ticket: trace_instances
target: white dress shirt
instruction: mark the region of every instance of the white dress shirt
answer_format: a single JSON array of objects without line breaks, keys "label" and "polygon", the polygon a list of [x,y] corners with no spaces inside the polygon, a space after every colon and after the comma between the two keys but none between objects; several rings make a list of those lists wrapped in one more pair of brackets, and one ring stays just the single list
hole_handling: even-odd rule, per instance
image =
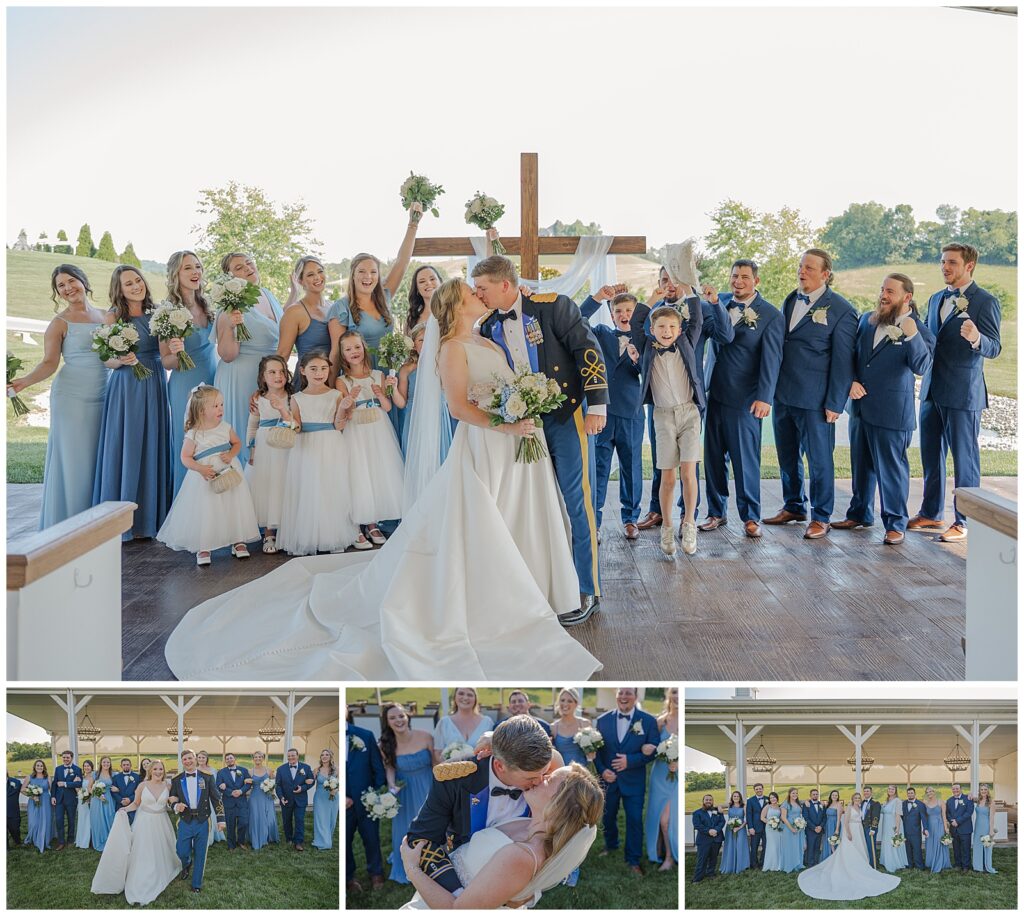
[{"label": "white dress shirt", "polygon": [[947,285],[944,289],[948,292],[958,288],[959,292],[957,297],[950,296],[944,299],[940,308],[940,326],[945,322],[954,308],[956,301],[959,296],[963,296],[973,281],[971,281],[963,287],[952,287]]},{"label": "white dress shirt", "polygon": [[634,714],[632,710],[629,715],[629,719],[620,718],[620,711],[616,708],[616,717],[617,737],[620,744],[622,743],[632,725],[633,717]]},{"label": "white dress shirt", "polygon": [[495,774],[492,760],[490,764],[488,786],[487,790],[489,795],[486,824],[487,827],[498,826],[509,822],[525,814],[527,807],[525,795],[521,794],[518,799],[513,799],[507,795],[490,795],[491,790],[496,787],[510,789],[516,788],[505,784]]},{"label": "white dress shirt", "polygon": [[198,802],[199,790],[198,792],[199,781],[198,772],[189,773],[185,772],[183,780],[183,786],[185,790],[186,801],[190,809],[195,810],[198,808]]},{"label": "white dress shirt", "polygon": [[[661,355],[655,350],[651,375],[651,385],[656,407],[674,407],[682,404],[693,403],[694,399],[693,392],[683,361],[677,350],[675,354]],[[680,335],[676,342],[677,349],[682,339]]]},{"label": "white dress shirt", "polygon": [[[803,293],[809,297],[810,302],[806,303],[798,299],[795,300],[792,315],[789,326],[789,330],[792,331],[808,312],[811,310],[827,289],[827,285],[823,285],[810,293]],[[802,294],[802,289],[797,291]]]},{"label": "white dress shirt", "polygon": [[729,305],[727,312],[734,328],[742,318],[743,312],[756,298],[756,293],[747,300],[742,300],[734,296]]}]

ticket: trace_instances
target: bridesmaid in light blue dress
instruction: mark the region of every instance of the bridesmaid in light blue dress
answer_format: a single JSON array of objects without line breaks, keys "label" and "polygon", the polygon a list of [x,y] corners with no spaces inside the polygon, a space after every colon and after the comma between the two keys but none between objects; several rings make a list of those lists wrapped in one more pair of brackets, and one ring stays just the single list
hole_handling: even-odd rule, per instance
[{"label": "bridesmaid in light blue dress", "polygon": [[[326,272],[321,261],[313,256],[305,256],[297,262],[291,277],[292,289],[280,323],[280,334],[277,354],[288,360],[295,348],[299,362],[307,352],[318,350],[326,354],[331,364],[331,373],[328,379],[328,386],[333,388],[338,372],[338,344],[344,329],[339,319],[339,306],[325,298]],[[306,379],[297,371],[292,379],[294,392],[301,390]]]},{"label": "bridesmaid in light blue dress", "polygon": [[100,761],[100,765],[95,777],[95,782],[103,782],[105,789],[102,797],[93,797],[90,805],[92,810],[90,817],[91,841],[93,849],[102,852],[114,820],[115,810],[110,787],[113,782],[111,757],[105,756]]},{"label": "bridesmaid in light blue dress", "polygon": [[[173,492],[176,496],[187,471],[180,458],[184,435],[184,421],[187,404],[191,390],[201,384],[213,385],[216,371],[217,357],[214,337],[215,323],[212,309],[202,292],[204,268],[198,256],[191,250],[173,252],[167,262],[167,302],[175,306],[184,306],[191,312],[194,324],[194,331],[186,339],[176,338],[159,343],[162,364],[169,374],[167,383],[170,420],[172,458],[174,473]],[[178,370],[178,355],[183,349],[195,363],[195,368],[185,371]]]},{"label": "bridesmaid in light blue dress", "polygon": [[993,847],[986,848],[981,842],[981,837],[987,835],[995,839],[996,833],[992,816],[992,799],[990,790],[987,785],[983,784],[979,788],[979,794],[975,802],[975,816],[972,840],[972,867],[974,871],[995,874],[997,873],[992,864]]},{"label": "bridesmaid in light blue dress", "polygon": [[92,291],[85,273],[75,265],[64,264],[55,268],[51,276],[52,300],[62,299],[66,306],[50,323],[44,335],[43,359],[33,370],[9,385],[18,393],[54,374],[63,356],[64,363],[50,387],[50,425],[45,458],[42,501],[39,528],[47,528],[91,507],[105,389],[110,372],[92,349],[92,336],[100,326],[113,320],[108,314],[94,307],[89,300]]},{"label": "bridesmaid in light blue dress", "polygon": [[35,798],[29,796],[26,809],[27,817],[27,835],[23,845],[35,846],[41,853],[47,850],[54,835],[54,820],[51,802],[50,781],[44,761],[37,759],[33,765],[33,775],[23,780],[23,792],[30,785],[42,789],[42,795],[38,797],[38,805]]},{"label": "bridesmaid in light blue dress", "polygon": [[806,838],[804,830],[796,828],[793,824],[796,818],[802,817],[802,806],[798,797],[798,790],[792,787],[787,796],[787,800],[780,805],[783,816],[783,829],[781,835],[781,857],[782,871],[789,873],[800,870],[804,867],[804,857]]},{"label": "bridesmaid in light blue dress", "polygon": [[949,831],[944,805],[933,788],[929,786],[926,790],[925,804],[926,810],[926,829],[929,833],[925,840],[925,866],[933,873],[942,871],[951,867],[950,848],[941,844],[941,837]]},{"label": "bridesmaid in light blue dress", "polygon": [[319,849],[331,849],[333,844],[333,836],[337,826],[340,807],[340,780],[337,788],[331,793],[326,786],[326,780],[331,777],[338,778],[338,773],[333,754],[330,749],[324,749],[320,756],[320,765],[316,773],[316,786],[313,804],[313,847]]},{"label": "bridesmaid in light blue dress", "polygon": [[831,790],[826,807],[826,819],[821,860],[822,862],[833,853],[833,847],[828,838],[839,835],[839,826],[842,822],[843,806],[838,790]]},{"label": "bridesmaid in light blue dress", "polygon": [[725,829],[720,872],[724,874],[739,874],[749,869],[750,854],[746,822],[746,805],[741,792],[734,791],[730,799],[730,804],[721,811],[726,816],[726,823],[735,818],[743,822],[737,831],[727,825]]},{"label": "bridesmaid in light blue dress", "polygon": [[[765,847],[762,871],[782,871],[782,833],[787,829],[781,821],[782,814],[777,793],[771,792],[768,796],[769,801],[762,810],[762,821],[766,824],[765,837]],[[768,823],[771,818],[779,818],[781,830],[773,829]]]},{"label": "bridesmaid in light blue dress", "polygon": [[[280,333],[279,325],[283,314],[281,306],[269,289],[260,286],[260,277],[254,261],[245,254],[234,252],[222,258],[221,269],[225,274],[244,279],[261,288],[261,295],[253,308],[244,313],[217,313],[214,333],[219,361],[213,382],[223,396],[225,408],[224,419],[243,441],[238,460],[243,467],[247,464],[249,451],[245,438],[248,422],[250,397],[257,389],[257,377],[259,362],[264,356],[277,353]],[[250,341],[236,341],[234,327],[243,322],[250,335]]]},{"label": "bridesmaid in light blue dress", "polygon": [[456,687],[454,693],[452,714],[441,718],[434,729],[434,763],[441,762],[444,749],[455,742],[474,746],[484,732],[493,730],[495,724],[491,717],[480,713],[476,690],[471,687]]},{"label": "bridesmaid in light blue dress", "polygon": [[[113,370],[106,386],[92,502],[127,501],[137,503],[132,528],[121,536],[123,540],[155,537],[170,508],[173,485],[166,375],[159,357],[159,344],[149,331],[149,317],[155,306],[144,278],[137,268],[120,264],[112,273],[110,289],[111,311],[117,319],[130,321],[140,335],[137,353],[107,363]],[[152,372],[146,379],[137,379],[131,367],[139,361]]]},{"label": "bridesmaid in light blue dress", "polygon": [[[413,273],[408,292],[408,309],[405,321],[405,333],[412,338],[415,327],[421,325],[425,327],[430,315],[430,305],[434,292],[445,279],[432,265],[421,265]],[[441,400],[441,421],[450,427],[450,433],[454,434],[458,421],[450,415],[442,391]],[[445,460],[451,441],[451,435],[441,435],[441,463]],[[405,447],[405,434],[411,412],[412,400],[412,389],[408,396],[409,407],[403,418],[403,451]]]},{"label": "bridesmaid in light blue dress", "polygon": [[389,879],[399,884],[410,884],[399,851],[401,840],[424,803],[432,785],[433,739],[429,732],[411,728],[408,714],[404,707],[396,703],[384,703],[380,714],[381,726],[380,748],[388,786],[397,796],[400,806],[398,813],[391,821],[391,851],[388,858],[390,865]]},{"label": "bridesmaid in light blue dress", "polygon": [[266,794],[260,786],[266,778],[274,779],[274,774],[265,766],[265,754],[259,750],[252,754],[253,766],[251,773],[253,780],[253,790],[250,797],[249,816],[249,838],[253,850],[257,850],[270,843],[279,843],[276,811],[274,805],[274,793]]},{"label": "bridesmaid in light blue dress", "polygon": [[[76,814],[76,823],[75,846],[82,849],[90,849],[91,841],[91,815],[92,803],[88,796],[84,801],[79,797]],[[91,792],[94,781],[94,769],[92,760],[82,760],[83,777],[82,782],[82,790]]]},{"label": "bridesmaid in light blue dress", "polygon": [[[678,861],[678,780],[669,778],[670,772],[668,763],[656,760],[651,769],[645,818],[645,838],[649,862],[662,862],[659,871],[670,871]],[[665,707],[657,719],[659,727],[659,741],[666,740],[671,734],[678,734],[678,688],[671,688],[667,691]],[[672,772],[678,773],[677,764]]]},{"label": "bridesmaid in light blue dress", "polygon": [[879,858],[881,866],[887,871],[891,873],[908,867],[908,862],[905,844],[898,847],[893,846],[891,839],[895,834],[902,834],[902,800],[899,798],[897,788],[891,784],[888,788],[887,801],[882,805],[878,831],[878,839],[880,850]]},{"label": "bridesmaid in light blue dress", "polygon": [[[553,746],[561,755],[565,764],[577,763],[588,770],[596,754],[586,755],[573,739],[580,729],[591,726],[591,720],[576,714],[581,700],[577,688],[565,687],[560,690],[557,700],[555,710],[557,714],[550,726]],[[580,870],[577,866],[564,881],[566,886],[575,887],[578,882]],[[442,424],[442,434],[445,428]]]}]

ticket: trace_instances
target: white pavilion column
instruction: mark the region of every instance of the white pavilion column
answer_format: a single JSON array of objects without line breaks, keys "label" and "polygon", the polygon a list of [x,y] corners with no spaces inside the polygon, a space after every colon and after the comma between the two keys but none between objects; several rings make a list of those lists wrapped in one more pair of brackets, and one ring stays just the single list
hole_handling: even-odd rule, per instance
[{"label": "white pavilion column", "polygon": [[[51,699],[67,714],[67,722],[68,748],[74,756],[76,764],[78,760],[77,715],[86,704],[91,701],[93,695],[88,695],[76,702],[75,695],[73,689],[68,688],[63,698],[57,694],[50,694]],[[52,747],[52,751],[56,762],[56,747]]]},{"label": "white pavilion column", "polygon": [[285,716],[285,725],[284,748],[285,753],[293,745],[294,737],[294,722],[296,713],[302,709],[313,697],[307,695],[297,702],[295,691],[290,691],[285,701],[275,696],[271,696],[271,700],[282,712]]},{"label": "white pavilion column", "polygon": [[870,726],[867,731],[863,731],[863,726],[858,724],[854,728],[854,733],[850,732],[845,726],[837,724],[836,728],[854,744],[855,768],[855,791],[860,794],[863,784],[863,773],[861,768],[863,744],[879,729],[878,725]]},{"label": "white pavilion column", "polygon": [[176,702],[166,695],[161,695],[161,699],[177,715],[177,764],[180,771],[181,765],[181,757],[184,747],[184,715],[202,698],[202,694],[196,695],[187,700],[184,694],[178,694]]},{"label": "white pavilion column", "polygon": [[736,719],[735,730],[719,723],[718,728],[733,742],[736,774],[736,788],[746,797],[746,745],[761,732],[763,726],[759,725],[747,730],[742,720]]},{"label": "white pavilion column", "polygon": [[970,769],[971,793],[977,793],[980,781],[980,752],[982,742],[996,729],[997,725],[990,725],[982,731],[980,721],[976,719],[971,722],[970,732],[960,725],[953,725],[959,735],[969,742],[971,749],[971,764]]}]

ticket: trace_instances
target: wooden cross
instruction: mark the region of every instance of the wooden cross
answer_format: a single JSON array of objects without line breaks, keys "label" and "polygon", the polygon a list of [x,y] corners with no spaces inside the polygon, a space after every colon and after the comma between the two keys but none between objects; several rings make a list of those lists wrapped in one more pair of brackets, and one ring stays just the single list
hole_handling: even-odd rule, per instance
[{"label": "wooden cross", "polygon": [[[500,237],[509,255],[520,255],[520,276],[529,279],[539,279],[539,255],[575,254],[581,239],[575,236],[557,237],[539,235],[538,153],[521,153],[521,234],[517,237]],[[412,256],[470,256],[475,253],[469,237],[417,238]],[[644,254],[647,249],[646,236],[615,236],[609,254]]]}]

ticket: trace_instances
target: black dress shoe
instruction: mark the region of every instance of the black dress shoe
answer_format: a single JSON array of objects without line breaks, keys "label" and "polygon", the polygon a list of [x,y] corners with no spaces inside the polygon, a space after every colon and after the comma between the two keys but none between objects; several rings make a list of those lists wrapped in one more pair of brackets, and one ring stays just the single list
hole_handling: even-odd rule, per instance
[{"label": "black dress shoe", "polygon": [[192,893],[197,894],[201,893],[201,887],[192,887]]},{"label": "black dress shoe", "polygon": [[178,877],[179,880],[186,881],[190,879],[191,869],[190,867],[183,869],[180,873]]},{"label": "black dress shoe", "polygon": [[593,595],[581,594],[581,606],[577,610],[558,615],[559,622],[565,627],[570,627],[584,622],[590,618],[599,608],[599,599]]}]

